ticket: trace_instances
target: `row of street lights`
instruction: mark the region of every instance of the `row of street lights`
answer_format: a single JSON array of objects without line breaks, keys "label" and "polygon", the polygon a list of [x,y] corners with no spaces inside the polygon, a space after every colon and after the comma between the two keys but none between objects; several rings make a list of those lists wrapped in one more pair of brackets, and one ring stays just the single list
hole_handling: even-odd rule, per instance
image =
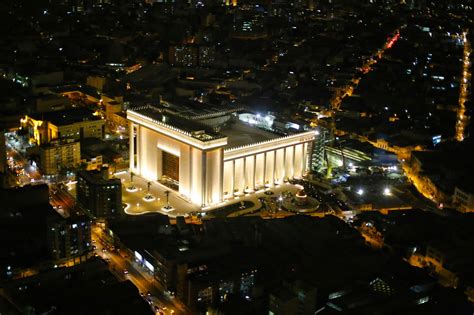
[{"label": "row of street lights", "polygon": [[463,52],[463,67],[462,76],[461,80],[460,85],[459,106],[457,111],[456,132],[456,141],[463,141],[465,137],[465,127],[467,126],[469,118],[465,114],[466,109],[465,106],[469,93],[469,88],[468,83],[471,77],[470,69],[470,57],[471,49],[470,44],[468,40],[467,32],[466,30],[463,34],[464,49]]}]

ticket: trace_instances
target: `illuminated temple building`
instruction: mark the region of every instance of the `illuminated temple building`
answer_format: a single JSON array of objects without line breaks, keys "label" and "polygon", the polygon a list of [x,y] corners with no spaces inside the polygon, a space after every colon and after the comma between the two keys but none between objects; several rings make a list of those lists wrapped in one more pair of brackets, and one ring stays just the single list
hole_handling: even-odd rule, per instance
[{"label": "illuminated temple building", "polygon": [[127,110],[127,117],[130,121],[130,170],[148,180],[161,182],[179,192],[181,196],[192,203],[203,207],[215,204],[230,198],[255,191],[281,183],[290,178],[300,178],[309,170],[312,145],[316,135],[314,130],[283,136],[270,131],[255,127],[250,123],[244,123],[239,118],[238,110],[221,110],[196,113],[192,111],[178,113],[171,108],[159,108],[148,105]]}]

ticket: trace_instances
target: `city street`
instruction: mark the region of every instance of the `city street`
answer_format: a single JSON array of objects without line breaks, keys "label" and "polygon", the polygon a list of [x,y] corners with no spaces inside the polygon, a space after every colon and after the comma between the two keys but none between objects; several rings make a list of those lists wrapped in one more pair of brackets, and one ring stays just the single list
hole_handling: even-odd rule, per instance
[{"label": "city street", "polygon": [[[133,257],[123,257],[124,254],[114,249],[112,245],[107,243],[106,239],[103,235],[103,229],[97,225],[94,225],[92,231],[92,239],[93,243],[96,247],[95,251],[96,255],[104,259],[108,262],[110,271],[120,280],[130,280],[139,290],[143,295],[145,300],[152,299],[150,304],[153,310],[160,314],[155,307],[156,306],[165,314],[187,314],[185,307],[176,299],[170,297],[161,290],[151,274],[133,261]],[[52,189],[50,202],[58,212],[67,217],[71,211],[77,211],[75,204],[75,200],[70,193],[60,189]],[[150,297],[146,296],[148,292],[152,293]]]},{"label": "city street", "polygon": [[6,144],[8,164],[12,172],[16,175],[18,184],[22,186],[25,185],[36,182],[40,182],[42,180],[42,176],[35,164],[32,165],[25,157],[26,152],[24,151],[25,145],[24,141],[20,138],[14,133],[6,133]]},{"label": "city street", "polygon": [[463,141],[465,138],[465,129],[469,122],[469,116],[466,115],[466,107],[465,103],[468,101],[469,93],[469,88],[471,76],[470,68],[471,62],[470,63],[471,46],[467,36],[467,31],[462,34],[462,40],[464,44],[463,55],[463,64],[462,75],[460,83],[459,105],[457,111],[456,132],[455,136],[457,141]]},{"label": "city street", "polygon": [[[160,310],[165,314],[187,314],[185,307],[177,300],[169,297],[159,289],[152,275],[143,268],[139,266],[127,256],[123,257],[124,253],[119,253],[119,250],[111,250],[112,248],[105,240],[102,236],[104,232],[99,226],[95,225],[92,230],[92,238],[93,242],[96,247],[95,251],[97,255],[101,257],[107,261],[109,265],[109,269],[118,278],[122,280],[130,280],[138,288],[142,295],[150,304],[155,311]],[[151,295],[148,297],[148,292]]]}]

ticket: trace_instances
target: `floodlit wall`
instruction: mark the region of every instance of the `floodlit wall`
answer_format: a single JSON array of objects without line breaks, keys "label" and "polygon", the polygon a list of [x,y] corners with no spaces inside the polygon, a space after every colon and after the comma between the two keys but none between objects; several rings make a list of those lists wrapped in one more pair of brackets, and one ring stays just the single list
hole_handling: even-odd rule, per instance
[{"label": "floodlit wall", "polygon": [[315,133],[311,131],[306,133],[285,137],[241,147],[228,149],[224,151],[224,170],[223,191],[224,197],[230,197],[234,194],[240,194],[281,183],[285,180],[291,178],[301,178],[309,169],[310,154],[309,149],[309,143],[314,140]]},{"label": "floodlit wall", "polygon": [[200,142],[191,135],[174,128],[152,120],[130,110],[127,115],[130,122],[130,169],[148,180],[155,181],[161,179],[162,173],[162,157],[163,151],[179,157],[179,194],[193,203],[203,207],[221,202],[224,198],[272,186],[291,178],[300,178],[309,170],[311,153],[309,143],[313,142],[316,135],[315,131],[310,131],[257,143],[240,147],[224,149],[227,144],[226,138]]},{"label": "floodlit wall", "polygon": [[[135,173],[151,181],[156,181],[161,179],[162,175],[162,157],[163,151],[179,157],[179,194],[198,206],[204,206],[222,201],[223,155],[223,149],[219,148],[207,150],[202,150],[191,145],[174,139],[155,130],[131,122],[130,131],[130,169]],[[134,134],[136,137],[136,145],[134,145],[133,140]],[[134,157],[135,153],[137,158],[134,163]]]}]

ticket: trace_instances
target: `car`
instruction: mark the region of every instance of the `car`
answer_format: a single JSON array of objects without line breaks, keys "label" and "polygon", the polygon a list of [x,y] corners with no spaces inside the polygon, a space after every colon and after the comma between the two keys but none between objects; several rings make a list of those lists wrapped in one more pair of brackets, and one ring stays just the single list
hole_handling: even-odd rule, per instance
[{"label": "car", "polygon": [[102,252],[104,253],[108,251],[107,250],[106,248],[102,248]]},{"label": "car", "polygon": [[151,292],[149,290],[147,293],[147,296],[151,296]]},{"label": "car", "polygon": [[127,269],[124,269],[123,272],[126,276],[129,272]]}]

